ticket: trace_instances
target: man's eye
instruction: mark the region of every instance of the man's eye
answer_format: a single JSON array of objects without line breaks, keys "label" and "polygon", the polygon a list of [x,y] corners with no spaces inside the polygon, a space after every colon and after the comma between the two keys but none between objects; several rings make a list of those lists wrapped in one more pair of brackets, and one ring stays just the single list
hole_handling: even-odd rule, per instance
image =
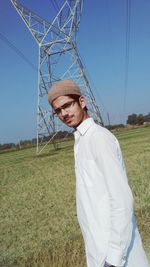
[{"label": "man's eye", "polygon": [[54,114],[59,114],[61,110],[60,109],[56,109],[55,111],[54,109]]},{"label": "man's eye", "polygon": [[65,106],[64,104],[62,108],[65,109],[70,107],[72,103],[66,103]]}]

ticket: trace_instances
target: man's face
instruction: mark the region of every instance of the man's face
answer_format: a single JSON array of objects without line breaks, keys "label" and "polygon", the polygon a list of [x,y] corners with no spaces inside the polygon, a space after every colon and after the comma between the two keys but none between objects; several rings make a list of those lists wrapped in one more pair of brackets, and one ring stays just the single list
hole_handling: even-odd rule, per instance
[{"label": "man's face", "polygon": [[53,101],[52,105],[55,112],[58,116],[60,120],[68,126],[71,127],[76,128],[83,120],[87,118],[87,113],[84,108],[86,106],[84,97],[82,95],[79,99],[79,101],[74,100],[72,97],[68,96],[60,96]]}]

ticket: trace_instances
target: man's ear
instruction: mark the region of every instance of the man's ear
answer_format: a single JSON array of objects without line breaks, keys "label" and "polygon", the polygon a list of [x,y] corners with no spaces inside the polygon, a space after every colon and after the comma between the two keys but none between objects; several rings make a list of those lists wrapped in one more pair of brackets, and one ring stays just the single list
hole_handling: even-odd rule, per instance
[{"label": "man's ear", "polygon": [[79,103],[82,109],[84,109],[86,106],[86,102],[84,96],[80,96],[79,101]]}]

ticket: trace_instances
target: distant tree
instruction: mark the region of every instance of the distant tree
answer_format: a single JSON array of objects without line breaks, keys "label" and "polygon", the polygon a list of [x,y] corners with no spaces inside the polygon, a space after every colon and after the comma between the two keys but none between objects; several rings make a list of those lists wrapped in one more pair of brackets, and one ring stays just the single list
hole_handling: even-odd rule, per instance
[{"label": "distant tree", "polygon": [[146,122],[150,122],[150,111],[148,114],[144,116],[144,121]]},{"label": "distant tree", "polygon": [[127,120],[127,124],[134,125],[143,125],[144,122],[150,122],[150,111],[147,115],[139,114],[140,115],[134,114],[129,115]]},{"label": "distant tree", "polygon": [[0,146],[0,150],[5,150],[15,148],[15,144],[13,143],[6,143]]},{"label": "distant tree", "polygon": [[124,128],[126,126],[123,124],[115,124],[113,125],[105,125],[106,128],[110,130],[113,130],[119,128]]},{"label": "distant tree", "polygon": [[134,125],[138,124],[137,123],[137,114],[131,114],[133,115],[129,115],[127,120],[127,124]]},{"label": "distant tree", "polygon": [[33,143],[31,144],[36,144],[37,143],[37,139],[35,138],[33,138],[31,142]]},{"label": "distant tree", "polygon": [[20,143],[21,146],[26,146],[31,145],[32,141],[31,143],[31,140],[21,140]]},{"label": "distant tree", "polygon": [[137,117],[137,124],[139,125],[143,125],[143,124],[145,120],[143,114],[139,114]]}]

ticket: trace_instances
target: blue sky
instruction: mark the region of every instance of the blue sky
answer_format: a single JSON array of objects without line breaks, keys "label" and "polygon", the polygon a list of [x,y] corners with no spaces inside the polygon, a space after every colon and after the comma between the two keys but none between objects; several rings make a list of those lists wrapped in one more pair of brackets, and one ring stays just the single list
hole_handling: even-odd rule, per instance
[{"label": "blue sky", "polygon": [[[107,125],[107,113],[109,113],[111,124],[124,122],[128,115],[132,113],[140,113],[147,114],[150,110],[150,11],[150,0],[131,0],[130,34],[128,76],[128,84],[125,90],[126,28],[126,6],[127,0],[84,0],[83,12],[78,37],[78,49],[83,62],[97,102],[100,107],[104,121]],[[19,142],[19,140],[30,139],[36,136],[36,117],[37,95],[37,72],[11,49],[5,42],[0,39],[0,119],[1,123],[0,130],[0,143],[13,142]],[[0,33],[4,35],[14,45],[37,67],[38,61],[38,46],[9,0],[0,0]],[[44,18],[51,20],[53,15],[50,6],[50,0],[26,0],[22,0],[25,6],[41,15]],[[124,98],[126,100],[124,107]]]}]

